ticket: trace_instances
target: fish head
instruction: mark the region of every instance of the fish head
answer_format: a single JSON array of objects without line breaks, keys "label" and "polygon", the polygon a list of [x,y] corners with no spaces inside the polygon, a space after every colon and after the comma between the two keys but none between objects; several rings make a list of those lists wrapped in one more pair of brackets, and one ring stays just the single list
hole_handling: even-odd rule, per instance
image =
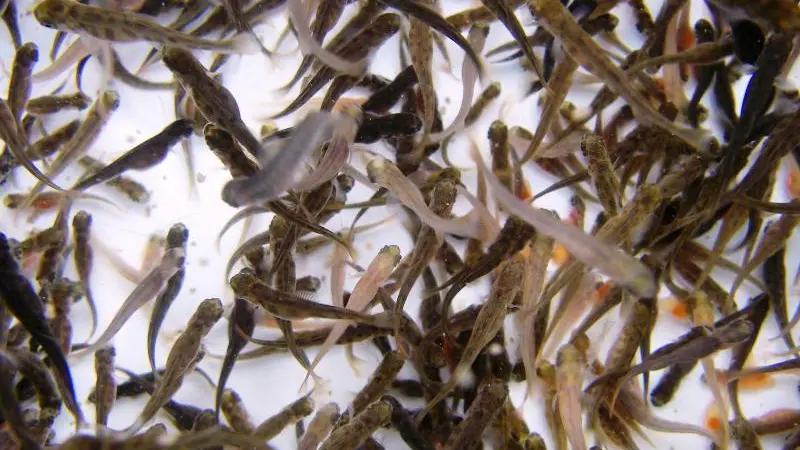
[{"label": "fish head", "polygon": [[366,169],[368,178],[372,183],[376,183],[381,178],[381,174],[387,169],[387,165],[391,163],[384,158],[378,157],[371,160],[367,165]]},{"label": "fish head", "polygon": [[57,28],[58,24],[63,23],[70,13],[70,8],[66,1],[62,0],[44,0],[34,8],[34,16],[41,25],[50,28]]},{"label": "fish head", "polygon": [[252,183],[252,181],[245,179],[234,179],[224,185],[221,194],[222,201],[235,208],[241,207],[246,203],[243,195],[243,189],[246,183]]},{"label": "fish head", "polygon": [[214,323],[222,316],[224,309],[221,301],[216,298],[210,298],[201,302],[196,311],[196,316],[204,323]]}]

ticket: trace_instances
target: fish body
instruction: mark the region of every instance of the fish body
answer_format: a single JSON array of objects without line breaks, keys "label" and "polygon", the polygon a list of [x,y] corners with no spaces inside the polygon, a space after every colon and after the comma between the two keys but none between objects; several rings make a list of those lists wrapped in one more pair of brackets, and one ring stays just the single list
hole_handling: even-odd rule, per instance
[{"label": "fish body", "polygon": [[36,19],[43,26],[63,31],[69,31],[80,34],[85,33],[105,41],[120,42],[131,42],[144,41],[152,43],[179,46],[186,48],[209,50],[226,53],[253,53],[256,49],[249,35],[243,34],[233,40],[208,40],[188,35],[163,26],[143,15],[123,10],[110,9],[84,4],[71,0],[46,0],[36,5],[33,12]]}]

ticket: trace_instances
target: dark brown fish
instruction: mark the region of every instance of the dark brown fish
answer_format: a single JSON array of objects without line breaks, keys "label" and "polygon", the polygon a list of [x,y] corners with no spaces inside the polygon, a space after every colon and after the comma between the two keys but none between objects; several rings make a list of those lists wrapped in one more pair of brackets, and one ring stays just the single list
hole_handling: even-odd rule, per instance
[{"label": "dark brown fish", "polygon": [[226,130],[256,159],[262,156],[263,151],[260,142],[249,130],[240,116],[238,104],[229,90],[209,76],[204,66],[189,51],[176,47],[165,47],[162,51],[162,59],[168,68],[180,82],[192,98],[197,108],[208,121]]},{"label": "dark brown fish", "polygon": [[61,348],[49,328],[45,319],[43,306],[39,297],[28,280],[20,273],[18,265],[13,255],[6,234],[0,233],[0,295],[9,311],[17,318],[36,341],[40,344],[47,354],[56,371],[61,382],[59,386],[67,404],[79,424],[83,423],[84,419],[77,402],[70,370]]},{"label": "dark brown fish", "polygon": [[180,140],[189,136],[193,132],[195,124],[189,119],[178,119],[166,127],[160,132],[122,155],[110,163],[103,169],[96,172],[92,175],[77,182],[71,189],[80,191],[115,178],[130,169],[137,170],[147,170],[162,162],[165,158],[170,148]]},{"label": "dark brown fish", "polygon": [[241,298],[236,298],[230,315],[228,329],[228,344],[217,384],[217,388],[215,404],[215,412],[218,416],[223,400],[223,396],[226,391],[225,386],[238,356],[241,351],[245,346],[253,333],[255,326],[254,305]]},{"label": "dark brown fish", "polygon": [[108,418],[113,407],[117,396],[117,384],[114,378],[115,360],[116,353],[114,347],[109,347],[99,350],[95,354],[95,370],[96,374],[95,395],[95,420],[97,424],[105,426],[107,425]]},{"label": "dark brown fish", "polygon": [[11,75],[9,80],[8,95],[8,103],[14,117],[19,122],[25,109],[30,97],[32,89],[32,75],[33,69],[38,59],[38,48],[34,43],[28,42],[18,48],[14,58]]}]

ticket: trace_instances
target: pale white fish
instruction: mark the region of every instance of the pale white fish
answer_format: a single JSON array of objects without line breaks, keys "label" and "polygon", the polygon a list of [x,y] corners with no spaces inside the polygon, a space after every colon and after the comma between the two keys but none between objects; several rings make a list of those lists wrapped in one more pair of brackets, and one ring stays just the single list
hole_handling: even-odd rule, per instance
[{"label": "pale white fish", "polygon": [[303,192],[311,191],[337,176],[348,162],[350,154],[350,146],[356,137],[359,126],[360,120],[354,120],[350,121],[342,120],[341,129],[336,132],[336,136],[329,142],[326,152],[315,169],[293,185],[292,189]]},{"label": "pale white fish", "polygon": [[366,69],[366,61],[351,62],[346,60],[331,52],[323,48],[314,38],[308,23],[304,9],[302,0],[288,0],[287,7],[291,21],[294,26],[299,44],[301,49],[304,54],[310,54],[314,56],[322,63],[344,74],[352,76],[360,76]]},{"label": "pale white fish", "polygon": [[32,75],[33,82],[42,82],[51,80],[63,73],[73,68],[81,59],[90,54],[92,50],[87,44],[86,39],[79,37],[54,61],[47,67]]},{"label": "pale white fish", "polygon": [[[440,132],[432,133],[429,137],[428,144],[434,144],[444,139],[462,128],[473,102],[475,85],[479,77],[479,69],[471,58],[465,57],[462,66],[462,73],[461,77],[463,88],[461,104],[457,114],[452,123]],[[489,29],[488,25],[484,24],[477,24],[470,28],[468,36],[468,41],[477,54],[481,54],[484,48]]]},{"label": "pale white fish", "polygon": [[[664,86],[664,92],[667,100],[677,107],[678,111],[685,111],[689,101],[686,96],[685,91],[684,84],[680,74],[680,64],[667,64],[662,67]],[[682,13],[677,13],[668,24],[664,39],[664,44],[663,55],[668,55],[678,53],[678,38],[679,34],[678,30]],[[683,9],[688,7],[690,3],[685,3]]]},{"label": "pale white fish", "polygon": [[493,242],[500,232],[501,228],[497,220],[487,208],[485,204],[469,191],[460,185],[457,185],[457,193],[462,196],[469,202],[473,209],[466,217],[472,217],[471,221],[477,221],[485,229],[486,241],[484,242]]},{"label": "pale white fish", "polygon": [[[377,293],[382,284],[386,281],[401,258],[400,249],[393,244],[382,248],[352,290],[346,309],[355,311],[362,312]],[[352,323],[348,321],[337,321],[308,369],[306,376],[301,386],[301,390],[305,389],[307,381],[320,361],[340,338]]]},{"label": "pale white fish", "polygon": [[482,224],[469,215],[453,219],[446,219],[438,216],[428,207],[419,188],[405,176],[400,171],[394,164],[382,157],[377,157],[368,163],[367,168],[368,176],[371,181],[387,189],[402,203],[417,214],[420,220],[435,230],[447,234],[454,234],[464,237],[478,239],[484,242],[488,240],[488,232]]}]

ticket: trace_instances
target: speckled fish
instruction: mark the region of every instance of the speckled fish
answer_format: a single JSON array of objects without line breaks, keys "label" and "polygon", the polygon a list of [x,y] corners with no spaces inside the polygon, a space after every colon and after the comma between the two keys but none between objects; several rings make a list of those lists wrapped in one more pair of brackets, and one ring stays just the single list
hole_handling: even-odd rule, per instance
[{"label": "speckled fish", "polygon": [[390,403],[380,400],[370,405],[362,412],[346,424],[334,430],[318,449],[321,450],[355,450],[365,441],[381,426],[389,422],[391,417],[392,407]]},{"label": "speckled fish", "polygon": [[597,195],[605,212],[611,217],[617,215],[620,202],[619,195],[620,190],[619,183],[608,155],[608,151],[602,138],[593,134],[587,134],[582,138],[580,147],[587,161],[589,173]]},{"label": "speckled fish", "polygon": [[268,418],[254,429],[253,435],[264,441],[269,441],[283,431],[288,425],[296,422],[311,414],[315,408],[314,400],[309,396],[304,396],[291,403],[274,415]]},{"label": "speckled fish", "polygon": [[[104,182],[104,184],[115,189],[119,192],[127,197],[132,201],[138,203],[143,204],[148,202],[151,194],[144,185],[133,179],[123,175],[120,175]],[[78,160],[78,164],[86,169],[85,175],[90,176],[92,174],[105,168],[107,165],[100,161],[87,155],[85,155]]]},{"label": "speckled fish", "polygon": [[323,304],[295,295],[282,292],[275,290],[252,274],[245,270],[231,277],[230,284],[236,295],[258,304],[271,314],[281,318],[290,320],[312,318],[321,318],[352,321],[374,325],[383,325],[387,322],[379,317],[351,310]]},{"label": "speckled fish", "polygon": [[73,109],[78,110],[84,110],[91,104],[91,98],[81,91],[73,94],[59,95],[50,95],[32,98],[28,101],[25,108],[29,114],[37,116],[52,114],[65,110]]},{"label": "speckled fish", "polygon": [[470,444],[481,439],[483,432],[503,406],[508,395],[508,386],[501,379],[492,379],[480,387],[476,396],[466,413],[463,420],[454,430],[443,449],[448,450],[456,450],[470,447]]},{"label": "speckled fish", "polygon": [[[475,281],[499,267],[523,248],[536,233],[534,227],[516,216],[511,216],[506,222],[495,240],[487,250],[486,254],[480,256],[476,261],[466,265],[465,269],[461,271],[440,285],[438,289],[449,288],[441,307],[444,315],[449,311],[453,301],[459,292],[470,283]],[[449,331],[445,327],[446,334]]]},{"label": "speckled fish", "polygon": [[[395,315],[399,318],[399,312],[403,310],[406,301],[416,281],[435,256],[442,244],[444,239],[443,234],[424,224],[417,235],[414,249],[409,257],[408,268],[403,275],[402,283],[397,298]],[[446,217],[451,213],[456,197],[456,184],[451,180],[445,179],[437,182],[431,195],[430,208],[436,214],[442,217]]]},{"label": "speckled fish", "polygon": [[316,414],[307,427],[297,447],[298,450],[315,450],[320,443],[330,432],[339,416],[339,406],[334,401],[321,407]]},{"label": "speckled fish", "polygon": [[172,396],[181,386],[185,375],[191,372],[197,363],[201,348],[201,341],[223,314],[223,308],[220,299],[205,299],[198,307],[189,320],[184,330],[174,343],[167,358],[164,374],[158,380],[154,392],[133,424],[123,432],[128,435],[133,435],[145,425]]},{"label": "speckled fish", "polygon": [[260,158],[263,151],[260,141],[251,133],[241,118],[237,101],[229,90],[209,76],[205,68],[195,57],[192,53],[179,47],[173,47],[167,46],[162,49],[162,60],[190,95],[196,107],[208,121],[226,130],[246,149],[254,159]]},{"label": "speckled fish", "polygon": [[122,10],[109,9],[83,4],[70,0],[45,0],[34,7],[34,16],[39,23],[48,28],[90,35],[100,39],[115,42],[134,42],[143,41],[195,49],[210,50],[223,53],[255,53],[258,48],[251,35],[244,33],[231,40],[209,40],[187,35],[163,26],[143,15]]},{"label": "speckled fish", "polygon": [[116,400],[116,382],[114,378],[115,360],[116,352],[113,346],[98,350],[95,354],[95,370],[96,376],[95,391],[95,420],[97,424],[105,426],[107,425],[108,418]]},{"label": "speckled fish", "polygon": [[251,435],[255,428],[244,405],[240,396],[234,391],[229,389],[225,389],[222,395],[220,409],[233,430]]},{"label": "speckled fish", "polygon": [[415,144],[414,153],[420,156],[424,153],[424,149],[428,144],[429,137],[435,120],[437,104],[436,92],[434,87],[432,66],[433,60],[433,33],[426,23],[412,17],[410,21],[410,26],[408,32],[408,43],[412,64],[417,77],[417,82],[422,99],[423,125],[423,134],[419,142]]},{"label": "speckled fish", "polygon": [[365,385],[356,395],[352,401],[348,412],[351,416],[355,416],[365,409],[370,404],[379,399],[389,386],[403,367],[405,362],[398,351],[389,351],[383,358]]},{"label": "speckled fish", "polygon": [[38,47],[33,43],[29,42],[22,45],[17,51],[14,58],[11,75],[9,80],[8,95],[8,104],[16,120],[19,121],[25,108],[31,94],[32,88],[32,75],[33,69],[38,59]]}]

